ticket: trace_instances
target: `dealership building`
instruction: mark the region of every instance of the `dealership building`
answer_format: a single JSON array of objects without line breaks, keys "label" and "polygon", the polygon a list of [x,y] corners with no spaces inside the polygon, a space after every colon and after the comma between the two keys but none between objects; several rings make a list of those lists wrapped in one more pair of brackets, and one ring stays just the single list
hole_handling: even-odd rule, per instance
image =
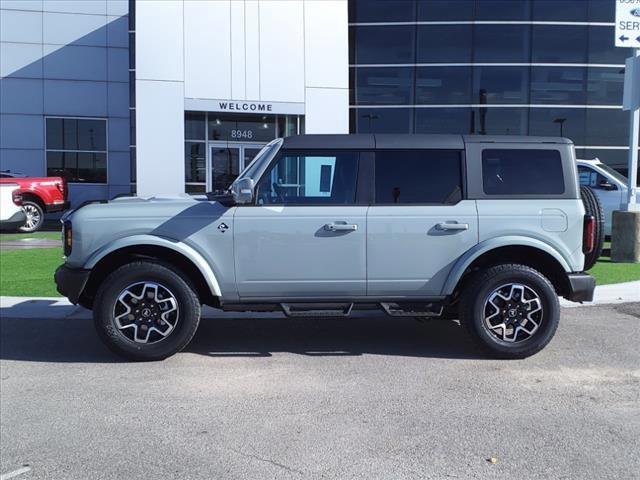
[{"label": "dealership building", "polygon": [[621,110],[625,59],[632,51],[614,47],[614,0],[0,0],[0,168],[32,175],[62,175],[70,181],[71,202],[109,198],[122,193],[154,194],[197,193],[224,188],[267,142],[275,138],[300,133],[458,133],[563,136],[573,139],[579,158],[599,158],[623,172],[627,166],[628,113]]}]

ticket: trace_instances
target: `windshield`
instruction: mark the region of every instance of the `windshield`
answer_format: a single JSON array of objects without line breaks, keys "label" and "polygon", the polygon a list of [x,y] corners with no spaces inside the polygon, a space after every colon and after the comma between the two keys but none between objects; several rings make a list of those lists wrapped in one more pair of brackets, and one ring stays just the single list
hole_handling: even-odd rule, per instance
[{"label": "windshield", "polygon": [[627,183],[627,177],[626,177],[606,164],[602,163],[601,163],[597,166],[608,174],[620,182],[626,185]]}]

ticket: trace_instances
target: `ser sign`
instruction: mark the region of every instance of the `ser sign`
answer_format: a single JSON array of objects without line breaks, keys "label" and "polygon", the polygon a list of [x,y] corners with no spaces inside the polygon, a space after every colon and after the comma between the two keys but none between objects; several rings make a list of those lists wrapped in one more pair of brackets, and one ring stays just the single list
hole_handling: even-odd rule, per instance
[{"label": "ser sign", "polygon": [[615,47],[640,48],[640,0],[616,0],[615,42]]}]

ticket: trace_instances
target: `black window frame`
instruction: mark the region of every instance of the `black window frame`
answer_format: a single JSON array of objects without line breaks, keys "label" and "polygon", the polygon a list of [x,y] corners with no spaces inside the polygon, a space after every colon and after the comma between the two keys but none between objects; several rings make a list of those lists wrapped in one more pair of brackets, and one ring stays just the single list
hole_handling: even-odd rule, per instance
[{"label": "black window frame", "polygon": [[[45,168],[47,176],[59,176],[66,179],[67,183],[72,184],[97,185],[109,185],[109,117],[91,117],[75,116],[53,115],[45,115],[44,120],[44,152]],[[81,149],[78,145],[78,148],[65,148],[64,144],[59,148],[55,148],[48,143],[48,137],[49,133],[47,124],[49,120],[73,120],[77,122],[82,121],[98,121],[104,123],[104,150],[100,149]],[[104,155],[104,181],[81,181],[71,177],[66,171],[59,173],[49,173],[49,153],[60,153],[63,155],[67,153],[75,153],[77,157],[80,154],[97,154]],[[78,165],[78,159],[76,156],[76,165]],[[75,170],[79,170],[78,166]]]},{"label": "black window frame", "polygon": [[[369,168],[363,168],[363,155],[364,151],[359,149],[346,149],[342,148],[336,149],[327,148],[325,149],[280,149],[264,170],[258,179],[254,180],[254,197],[252,202],[245,206],[256,207],[290,206],[301,207],[339,207],[368,206],[369,193],[364,183],[369,177]],[[355,154],[356,166],[356,187],[353,202],[341,204],[323,203],[280,203],[258,204],[257,187],[264,178],[269,175],[275,166],[282,157],[291,156],[331,156],[339,153],[346,153]]]},{"label": "black window frame", "polygon": [[[436,206],[447,207],[454,206],[467,199],[467,182],[466,159],[466,153],[464,149],[438,148],[413,148],[411,149],[379,149],[375,150],[372,160],[372,177],[370,185],[371,193],[370,192],[371,200],[370,206],[380,207],[381,206],[404,207]],[[457,153],[459,157],[460,175],[460,187],[461,193],[460,197],[456,202],[448,203],[441,202],[419,203],[378,203],[375,201],[376,185],[376,167],[375,156],[380,153],[395,152],[432,152],[435,151],[440,151],[453,152]]]}]

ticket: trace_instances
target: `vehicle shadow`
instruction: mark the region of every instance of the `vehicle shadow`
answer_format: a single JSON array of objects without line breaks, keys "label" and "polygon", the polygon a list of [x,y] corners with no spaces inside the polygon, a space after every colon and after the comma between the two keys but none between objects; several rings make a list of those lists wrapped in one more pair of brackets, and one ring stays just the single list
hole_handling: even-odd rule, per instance
[{"label": "vehicle shadow", "polygon": [[[412,318],[391,318],[375,315],[364,317],[334,319],[318,318],[300,319],[278,318],[221,318],[203,319],[196,335],[184,351],[211,357],[268,357],[276,353],[290,353],[308,356],[341,356],[384,355],[462,359],[483,358],[457,323],[444,320],[433,320],[421,323]],[[46,319],[40,318],[11,318],[4,315],[0,319],[0,359],[39,362],[60,362],[107,363],[124,361],[104,347],[97,336],[92,321],[85,318]]]},{"label": "vehicle shadow", "polygon": [[482,357],[459,324],[452,321],[436,319],[419,322],[413,317],[389,317],[374,313],[370,315],[348,318],[317,318],[219,319],[203,321],[196,336],[186,351],[214,357],[265,357],[277,353],[290,353],[308,356],[339,356],[384,355],[439,358],[478,359]]}]

